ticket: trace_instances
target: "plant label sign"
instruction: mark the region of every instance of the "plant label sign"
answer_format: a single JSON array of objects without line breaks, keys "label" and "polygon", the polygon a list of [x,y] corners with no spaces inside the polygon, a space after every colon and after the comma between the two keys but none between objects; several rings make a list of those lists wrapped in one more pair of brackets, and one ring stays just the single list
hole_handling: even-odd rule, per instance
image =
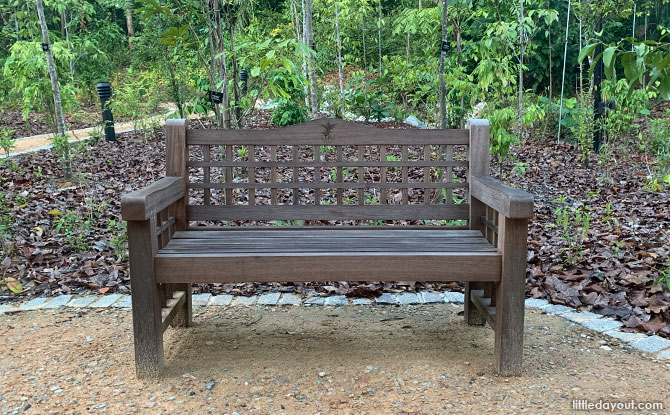
[{"label": "plant label sign", "polygon": [[223,93],[215,91],[208,91],[209,99],[211,103],[216,104],[221,104],[223,101]]}]

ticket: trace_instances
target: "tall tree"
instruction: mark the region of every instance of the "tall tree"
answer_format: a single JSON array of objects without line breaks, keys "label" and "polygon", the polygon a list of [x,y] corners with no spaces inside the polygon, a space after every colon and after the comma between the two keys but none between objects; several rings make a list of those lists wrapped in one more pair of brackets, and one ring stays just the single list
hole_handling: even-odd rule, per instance
[{"label": "tall tree", "polygon": [[522,139],[523,131],[523,98],[524,86],[523,88],[524,75],[523,71],[524,65],[524,59],[526,43],[524,20],[524,0],[519,0],[519,58],[518,81],[518,111],[517,115],[518,129],[518,135],[519,139]]},{"label": "tall tree", "polygon": [[57,132],[59,136],[67,136],[67,131],[62,106],[60,90],[55,63],[53,57],[48,29],[45,17],[43,4],[43,0],[36,0],[37,12],[41,27],[43,48],[45,52],[47,63],[47,68],[50,76],[54,105],[54,109],[57,128]]},{"label": "tall tree", "polygon": [[317,118],[319,112],[317,91],[316,68],[316,60],[314,54],[314,43],[313,36],[312,17],[313,13],[312,8],[313,0],[305,0],[304,7],[305,5],[305,31],[304,36],[310,48],[309,53],[309,69],[310,87],[312,114],[314,118]]},{"label": "tall tree", "polygon": [[444,70],[447,47],[448,46],[447,29],[448,9],[447,0],[443,0],[442,3],[441,26],[441,49],[438,73],[439,71],[439,92],[440,114],[440,129],[447,129],[446,102],[446,87],[444,74]]},{"label": "tall tree", "polygon": [[[304,20],[305,11],[303,6],[304,2],[301,5],[302,20],[300,17],[297,10],[297,0],[291,0],[292,12],[292,19],[296,34],[297,41],[306,44],[304,37]],[[307,82],[307,59],[303,48],[301,48],[301,66],[302,76],[305,81],[303,85],[304,98],[306,107],[309,107],[310,103],[309,86]]]},{"label": "tall tree", "polygon": [[224,42],[223,28],[219,0],[212,0],[212,7],[214,14],[216,27],[215,34],[216,41],[218,82],[221,82],[220,91],[223,96],[222,106],[223,108],[223,128],[231,128],[231,122],[230,105],[228,89],[228,76],[226,58],[226,54]]},{"label": "tall tree", "polygon": [[338,0],[334,0],[335,8],[335,21],[337,44],[338,70],[339,82],[341,113],[344,118],[345,106],[345,101],[343,81],[342,53],[341,55],[342,44],[340,34],[339,18],[338,7]]},{"label": "tall tree", "polygon": [[365,31],[366,31],[364,16],[364,12],[365,11],[361,10],[361,22],[362,40],[363,54],[363,58],[364,68],[367,68],[366,49]]},{"label": "tall tree", "polygon": [[382,24],[382,9],[381,0],[379,0],[378,3],[378,25],[377,23],[378,29],[378,55],[379,65],[378,69],[380,78],[382,75],[382,36],[381,32]]},{"label": "tall tree", "polygon": [[127,32],[129,40],[129,46],[132,46],[133,42],[133,38],[135,37],[135,31],[133,19],[133,10],[131,5],[128,5],[125,9],[126,24],[127,28]]}]

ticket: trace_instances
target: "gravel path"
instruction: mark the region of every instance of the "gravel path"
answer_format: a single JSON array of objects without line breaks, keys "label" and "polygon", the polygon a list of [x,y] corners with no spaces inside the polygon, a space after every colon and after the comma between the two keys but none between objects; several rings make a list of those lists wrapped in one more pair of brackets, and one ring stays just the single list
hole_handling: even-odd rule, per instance
[{"label": "gravel path", "polygon": [[[462,322],[462,305],[442,304],[414,306],[280,307],[209,307],[195,310],[195,326],[188,329],[169,329],[165,334],[166,375],[158,380],[138,381],[134,375],[131,313],[120,309],[35,311],[1,316],[0,413],[59,414],[105,413],[118,414],[379,414],[418,415],[455,413],[472,414],[487,413],[572,414],[572,399],[619,401],[652,401],[670,405],[667,382],[670,365],[655,361],[613,338],[601,337],[564,319],[527,310],[525,345],[525,370],[520,378],[501,378],[493,372],[493,331],[488,327],[468,327]],[[660,410],[616,413],[667,413]]]}]

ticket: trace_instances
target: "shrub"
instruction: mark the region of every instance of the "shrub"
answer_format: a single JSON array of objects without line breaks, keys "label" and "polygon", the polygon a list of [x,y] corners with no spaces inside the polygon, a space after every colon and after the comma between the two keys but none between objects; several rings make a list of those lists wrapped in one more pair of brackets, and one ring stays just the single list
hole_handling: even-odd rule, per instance
[{"label": "shrub", "polygon": [[307,121],[307,108],[296,103],[288,99],[281,99],[271,118],[271,122],[276,125],[281,127]]},{"label": "shrub", "polygon": [[660,166],[664,173],[670,172],[670,110],[667,110],[665,117],[653,120],[650,121],[649,144],[651,150],[656,156],[660,162]]}]

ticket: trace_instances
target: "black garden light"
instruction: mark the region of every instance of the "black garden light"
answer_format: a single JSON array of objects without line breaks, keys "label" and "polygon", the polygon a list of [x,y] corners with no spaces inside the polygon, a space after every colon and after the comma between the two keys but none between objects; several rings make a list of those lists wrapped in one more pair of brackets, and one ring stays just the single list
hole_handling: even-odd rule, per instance
[{"label": "black garden light", "polygon": [[103,112],[102,112],[106,141],[112,142],[116,141],[116,137],[115,133],[113,116],[109,105],[109,101],[112,95],[112,90],[110,82],[102,82],[97,84],[97,92],[101,102]]},{"label": "black garden light", "polygon": [[240,73],[240,79],[243,83],[243,85],[242,94],[245,95],[247,91],[248,72],[245,70],[241,70]]}]

